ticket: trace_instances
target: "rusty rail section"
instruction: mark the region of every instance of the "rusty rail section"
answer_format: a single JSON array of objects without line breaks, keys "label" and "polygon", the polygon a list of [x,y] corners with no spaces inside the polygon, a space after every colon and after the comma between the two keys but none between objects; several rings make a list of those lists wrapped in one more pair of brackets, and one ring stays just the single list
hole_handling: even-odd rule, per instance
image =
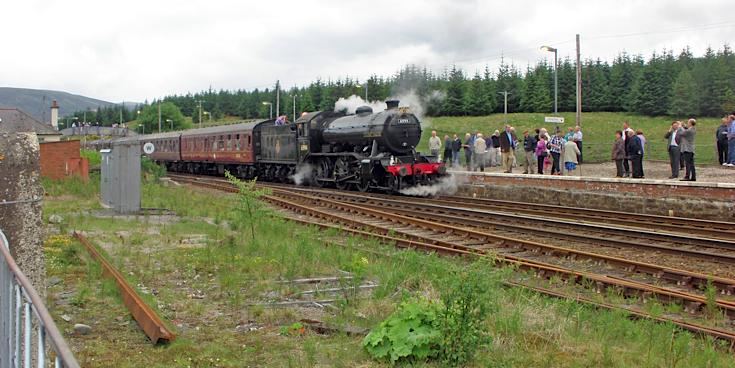
[{"label": "rusty rail section", "polygon": [[[584,239],[593,242],[624,247],[645,248],[679,255],[690,256],[724,262],[735,262],[735,255],[722,253],[722,249],[729,251],[735,250],[735,239],[710,239],[681,234],[656,232],[651,230],[623,228],[613,225],[582,222],[551,218],[547,214],[544,216],[516,214],[508,212],[501,212],[486,206],[482,208],[476,206],[464,207],[470,204],[454,203],[435,199],[431,200],[372,194],[368,195],[301,188],[289,188],[288,190],[364,205],[371,203],[382,208],[389,207],[406,210],[418,216],[419,212],[433,216],[444,216],[443,219],[450,219],[455,222],[461,219],[466,222],[481,219],[487,219],[489,215],[494,220],[503,218],[506,221],[481,224],[484,228],[490,225],[516,231],[537,233],[541,232],[553,237],[574,240]],[[660,245],[660,241],[687,246],[700,246],[706,248],[689,249],[678,246]],[[563,232],[559,229],[573,229],[575,234]],[[542,222],[553,227],[538,226]],[[525,223],[533,222],[533,225],[522,225]],[[610,238],[611,235],[625,238]]]},{"label": "rusty rail section", "polygon": [[[651,275],[664,280],[668,280],[679,283],[683,286],[690,286],[695,288],[706,287],[710,281],[724,294],[732,294],[735,290],[735,280],[707,275],[703,275],[688,271],[669,268],[647,263],[635,261],[578,250],[532,241],[518,239],[463,227],[454,226],[402,215],[371,208],[369,206],[349,204],[344,202],[309,196],[276,189],[273,193],[283,197],[290,198],[294,201],[307,200],[316,205],[342,211],[361,214],[367,216],[410,226],[462,236],[484,242],[496,241],[502,243],[504,247],[511,247],[524,249],[532,251],[541,251],[553,255],[587,259],[603,262],[633,271]],[[438,244],[445,243],[448,247],[450,244],[438,239],[426,239],[431,243]],[[451,244],[452,247],[470,247]]]},{"label": "rusty rail section", "polygon": [[103,273],[114,280],[120,290],[123,302],[154,345],[162,340],[165,342],[171,342],[175,340],[175,334],[167,328],[163,322],[159,317],[141,298],[138,294],[127,282],[121,273],[100,254],[84,235],[75,231],[74,235],[85,247],[88,251],[103,267]]},{"label": "rusty rail section", "polygon": [[[705,298],[680,291],[605,275],[576,271],[558,266],[516,257],[510,255],[492,254],[484,250],[434,239],[357,220],[355,214],[391,221],[395,224],[409,225],[425,229],[442,229],[448,234],[462,234],[466,236],[488,239],[493,238],[513,242],[520,242],[532,247],[545,248],[552,253],[570,254],[568,249],[495,236],[489,234],[384,212],[316,197],[275,189],[274,196],[264,196],[266,201],[292,211],[338,224],[332,225],[297,219],[292,220],[306,224],[327,228],[333,228],[356,235],[378,238],[401,247],[420,249],[445,254],[478,257],[492,256],[500,264],[534,272],[536,277],[547,279],[557,276],[568,282],[578,284],[592,283],[599,294],[609,287],[619,290],[627,297],[647,298],[654,297],[664,302],[679,301],[686,305],[688,311],[694,312],[702,308],[707,302]],[[521,284],[519,285],[548,295],[577,300],[600,308],[624,310],[630,312],[633,317],[637,317],[672,323],[684,329],[700,334],[712,336],[735,343],[735,333],[723,330],[700,325],[674,318],[657,317],[638,310],[608,304],[578,296],[561,294],[557,292]],[[681,277],[690,284],[697,284],[708,277],[683,271],[662,268],[657,266],[608,257],[599,257],[610,263],[626,263],[636,270],[666,278],[667,274],[674,273],[674,279]],[[230,192],[237,192],[237,189],[225,182],[216,182],[187,177],[176,180],[200,186]],[[714,304],[731,318],[735,316],[735,303],[717,299]],[[732,280],[716,278],[712,280],[725,290],[732,286]],[[332,210],[339,210],[345,214],[338,214],[314,208],[318,206],[326,207]],[[299,204],[297,197],[304,199],[310,203]]]},{"label": "rusty rail section", "polygon": [[[700,325],[676,318],[666,318],[652,315],[648,313],[628,307],[617,306],[577,295],[568,295],[549,289],[513,281],[505,281],[506,286],[519,287],[552,297],[563,299],[569,299],[590,305],[596,308],[610,310],[619,310],[628,313],[630,318],[639,319],[646,319],[662,323],[671,323],[683,329],[702,336],[710,336],[735,344],[735,333],[720,329]],[[326,229],[333,229],[367,238],[374,238],[387,243],[393,243],[398,247],[416,249],[450,255],[475,256],[484,256],[472,252],[444,247],[402,238],[334,225],[294,218],[288,220],[310,226],[314,226]],[[386,254],[371,252],[383,256],[391,256]]]}]

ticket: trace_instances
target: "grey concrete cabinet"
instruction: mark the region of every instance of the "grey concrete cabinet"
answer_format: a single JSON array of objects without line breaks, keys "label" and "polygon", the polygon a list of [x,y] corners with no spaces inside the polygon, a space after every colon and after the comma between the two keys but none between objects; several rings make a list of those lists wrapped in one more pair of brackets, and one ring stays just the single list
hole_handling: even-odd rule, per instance
[{"label": "grey concrete cabinet", "polygon": [[102,204],[118,213],[137,213],[140,209],[141,170],[140,155],[140,145],[137,141],[129,140],[121,140],[113,143],[112,148],[101,151],[101,196]]}]

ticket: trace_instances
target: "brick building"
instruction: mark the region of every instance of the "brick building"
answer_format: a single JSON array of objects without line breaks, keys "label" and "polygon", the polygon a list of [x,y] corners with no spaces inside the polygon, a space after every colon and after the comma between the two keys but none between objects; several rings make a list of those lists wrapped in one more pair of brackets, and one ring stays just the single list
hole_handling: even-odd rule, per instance
[{"label": "brick building", "polygon": [[73,141],[45,142],[40,144],[41,176],[53,179],[61,179],[72,176],[79,176],[85,180],[88,180],[89,170],[89,164],[87,159],[80,156],[80,141],[75,140]]}]

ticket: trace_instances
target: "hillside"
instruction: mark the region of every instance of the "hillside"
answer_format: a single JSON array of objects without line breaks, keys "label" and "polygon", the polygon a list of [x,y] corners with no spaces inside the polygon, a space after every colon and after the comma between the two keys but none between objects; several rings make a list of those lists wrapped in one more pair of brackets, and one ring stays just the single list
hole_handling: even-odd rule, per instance
[{"label": "hillside", "polygon": [[49,110],[52,100],[56,99],[60,107],[60,116],[86,109],[95,109],[99,107],[114,105],[115,103],[59,91],[4,87],[0,87],[0,106],[9,107],[16,107],[31,115],[35,118],[42,121],[47,121],[51,118]]}]

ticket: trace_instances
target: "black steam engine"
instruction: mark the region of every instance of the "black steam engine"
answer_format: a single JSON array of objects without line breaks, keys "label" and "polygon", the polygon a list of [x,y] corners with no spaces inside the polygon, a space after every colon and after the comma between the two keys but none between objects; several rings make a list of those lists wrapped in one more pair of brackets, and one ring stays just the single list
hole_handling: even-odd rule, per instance
[{"label": "black steam engine", "polygon": [[374,113],[370,107],[364,106],[357,109],[354,115],[345,115],[336,113],[318,112],[307,114],[296,121],[299,132],[298,140],[299,154],[303,159],[296,171],[307,169],[310,174],[307,178],[311,184],[318,186],[333,185],[340,189],[354,188],[363,191],[373,188],[394,191],[420,184],[430,184],[446,172],[444,165],[429,157],[419,154],[414,150],[421,138],[421,124],[417,117],[405,108],[399,108],[397,100],[388,100],[386,110]]}]

